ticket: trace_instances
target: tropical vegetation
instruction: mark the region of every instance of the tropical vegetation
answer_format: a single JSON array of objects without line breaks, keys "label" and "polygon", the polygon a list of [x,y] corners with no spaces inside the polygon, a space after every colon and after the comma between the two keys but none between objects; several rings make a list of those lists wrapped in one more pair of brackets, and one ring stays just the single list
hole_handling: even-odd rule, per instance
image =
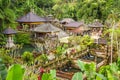
[{"label": "tropical vegetation", "polygon": [[[52,14],[54,18],[61,20],[64,18],[71,18],[75,20],[76,21],[83,21],[87,24],[91,23],[96,20],[100,21],[104,26],[103,33],[101,36],[107,40],[107,45],[106,43],[107,48],[106,52],[108,52],[107,56],[105,59],[107,60],[106,64],[98,69],[95,63],[92,62],[88,64],[85,63],[80,60],[77,61],[77,66],[79,67],[78,72],[77,72],[73,75],[72,80],[85,80],[83,79],[92,80],[119,80],[120,78],[120,35],[119,37],[120,29],[120,0],[0,0],[0,80],[37,80],[40,76],[42,80],[59,80],[56,75],[57,75],[57,71],[61,70],[60,66],[66,67],[62,64],[70,63],[72,59],[76,60],[76,56],[83,57],[89,56],[85,53],[92,53],[88,50],[92,49],[96,50],[100,50],[99,47],[103,48],[104,44],[100,45],[96,44],[94,44],[94,40],[89,37],[89,35],[81,36],[71,36],[68,40],[68,44],[54,41],[58,44],[52,44],[56,46],[54,47],[48,47],[49,45],[47,41],[37,45],[34,50],[30,49],[29,51],[28,47],[24,48],[27,44],[28,45],[32,47],[36,44],[31,44],[31,39],[32,35],[28,32],[20,31],[14,36],[11,36],[15,39],[16,48],[4,48],[5,43],[6,45],[7,36],[3,34],[3,30],[6,28],[10,27],[16,30],[20,25],[16,21],[18,18],[26,14],[31,11],[42,17],[45,17],[51,14]],[[44,72],[42,76],[41,76],[39,68],[42,67],[46,68],[45,74]],[[89,55],[90,57],[91,56],[95,55],[95,59],[98,57],[94,52],[93,55]],[[53,59],[49,59],[48,55],[49,56],[52,56]],[[38,45],[43,46],[43,51],[42,51],[40,46]],[[56,70],[49,70],[56,68],[57,68],[58,69]],[[20,50],[25,48],[25,51]],[[71,68],[70,64],[68,67]],[[82,55],[83,52],[85,56]],[[37,44],[37,40],[36,43]]]}]

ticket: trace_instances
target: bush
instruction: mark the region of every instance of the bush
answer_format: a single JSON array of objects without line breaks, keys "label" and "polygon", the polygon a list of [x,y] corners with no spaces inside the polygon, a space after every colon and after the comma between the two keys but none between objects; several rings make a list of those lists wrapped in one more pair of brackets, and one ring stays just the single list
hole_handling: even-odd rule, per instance
[{"label": "bush", "polygon": [[0,77],[1,80],[5,80],[6,79],[7,71],[5,65],[3,63],[2,59],[0,57],[0,75],[1,79]]},{"label": "bush", "polygon": [[16,43],[23,44],[30,44],[30,34],[28,33],[18,33],[16,36]]},{"label": "bush", "polygon": [[34,58],[33,59],[33,54],[27,51],[25,51],[22,56],[23,61],[29,63],[27,64],[31,64],[32,63]]},{"label": "bush", "polygon": [[2,34],[0,34],[0,46],[2,46],[6,44],[6,40],[4,35]]},{"label": "bush", "polygon": [[11,57],[6,53],[10,52],[4,49],[0,49],[0,57],[3,61],[3,63],[7,64],[6,65],[8,64],[12,64],[14,62],[12,57]]}]

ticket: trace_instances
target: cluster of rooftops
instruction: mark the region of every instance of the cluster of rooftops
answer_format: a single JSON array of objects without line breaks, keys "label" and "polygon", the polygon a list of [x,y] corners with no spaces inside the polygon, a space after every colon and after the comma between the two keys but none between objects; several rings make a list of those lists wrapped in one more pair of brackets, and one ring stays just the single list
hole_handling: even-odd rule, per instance
[{"label": "cluster of rooftops", "polygon": [[[29,13],[23,16],[16,20],[21,26],[21,24],[25,24],[29,25],[30,28],[28,29],[31,31],[37,32],[48,33],[62,31],[63,33],[63,29],[65,31],[69,30],[68,31],[73,33],[77,33],[77,34],[82,32],[92,30],[90,29],[91,27],[94,31],[94,28],[99,28],[99,29],[104,27],[104,25],[98,21],[94,21],[93,23],[86,25],[83,21],[77,22],[79,21],[74,21],[74,20],[70,18],[66,18],[60,21],[58,19],[54,19],[52,16],[52,15],[47,16],[49,17],[41,17],[37,15],[33,12],[29,12]],[[16,34],[18,32],[14,30],[13,29],[9,27],[3,31],[3,33],[8,35],[12,34]],[[51,24],[51,22],[58,22],[62,25],[62,29],[59,28]],[[32,25],[32,29],[31,27]]]}]

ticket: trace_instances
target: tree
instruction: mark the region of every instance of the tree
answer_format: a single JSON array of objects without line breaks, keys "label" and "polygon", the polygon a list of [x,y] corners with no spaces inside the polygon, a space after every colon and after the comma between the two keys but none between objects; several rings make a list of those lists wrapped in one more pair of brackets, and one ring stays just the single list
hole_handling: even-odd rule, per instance
[{"label": "tree", "polygon": [[72,0],[74,1],[70,0],[66,0],[62,1],[60,0],[56,0],[55,3],[55,4],[52,8],[54,12],[53,12],[57,18],[61,19],[62,18],[69,17],[74,18],[75,16],[75,11],[76,13],[75,9],[76,5],[76,1]]},{"label": "tree", "polygon": [[86,0],[82,1],[80,0],[77,5],[78,5],[78,9],[77,16],[78,20],[81,20],[82,19],[86,21],[86,22],[90,21],[89,22],[95,19],[101,19],[102,20],[106,19],[109,12],[108,8],[109,10],[109,6],[106,6],[108,2],[105,0]]},{"label": "tree", "polygon": [[[1,25],[0,31],[1,31],[5,28],[10,26],[11,24],[13,28],[13,24],[15,21],[16,16],[15,15],[14,10],[13,10],[9,8],[11,4],[11,0],[0,0],[0,27]],[[12,13],[12,14],[11,15],[11,13]]]}]

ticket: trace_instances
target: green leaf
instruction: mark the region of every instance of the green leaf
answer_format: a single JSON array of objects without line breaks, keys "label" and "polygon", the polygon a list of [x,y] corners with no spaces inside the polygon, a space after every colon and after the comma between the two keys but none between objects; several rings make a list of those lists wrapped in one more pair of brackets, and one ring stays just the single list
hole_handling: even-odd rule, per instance
[{"label": "green leaf", "polygon": [[110,69],[113,71],[111,72],[115,72],[114,73],[118,71],[118,65],[117,67],[116,63],[112,63],[111,65],[110,63]]},{"label": "green leaf", "polygon": [[24,71],[25,71],[22,67],[22,66],[18,64],[13,64],[15,65],[12,65],[9,69],[6,80],[23,80]]},{"label": "green leaf", "polygon": [[42,76],[42,80],[53,80],[51,74],[49,73],[44,73]]},{"label": "green leaf", "polygon": [[105,76],[101,74],[97,73],[96,72],[97,77],[96,75],[96,80],[107,80]]},{"label": "green leaf", "polygon": [[114,76],[112,74],[109,70],[107,70],[107,74],[108,80],[114,80]]},{"label": "green leaf", "polygon": [[54,80],[56,80],[56,70],[50,70],[50,73],[53,79]]},{"label": "green leaf", "polygon": [[74,74],[72,78],[72,80],[83,80],[82,73],[80,72],[78,72]]},{"label": "green leaf", "polygon": [[79,67],[81,70],[82,71],[86,70],[85,69],[84,64],[82,61],[78,60],[77,62]]}]

